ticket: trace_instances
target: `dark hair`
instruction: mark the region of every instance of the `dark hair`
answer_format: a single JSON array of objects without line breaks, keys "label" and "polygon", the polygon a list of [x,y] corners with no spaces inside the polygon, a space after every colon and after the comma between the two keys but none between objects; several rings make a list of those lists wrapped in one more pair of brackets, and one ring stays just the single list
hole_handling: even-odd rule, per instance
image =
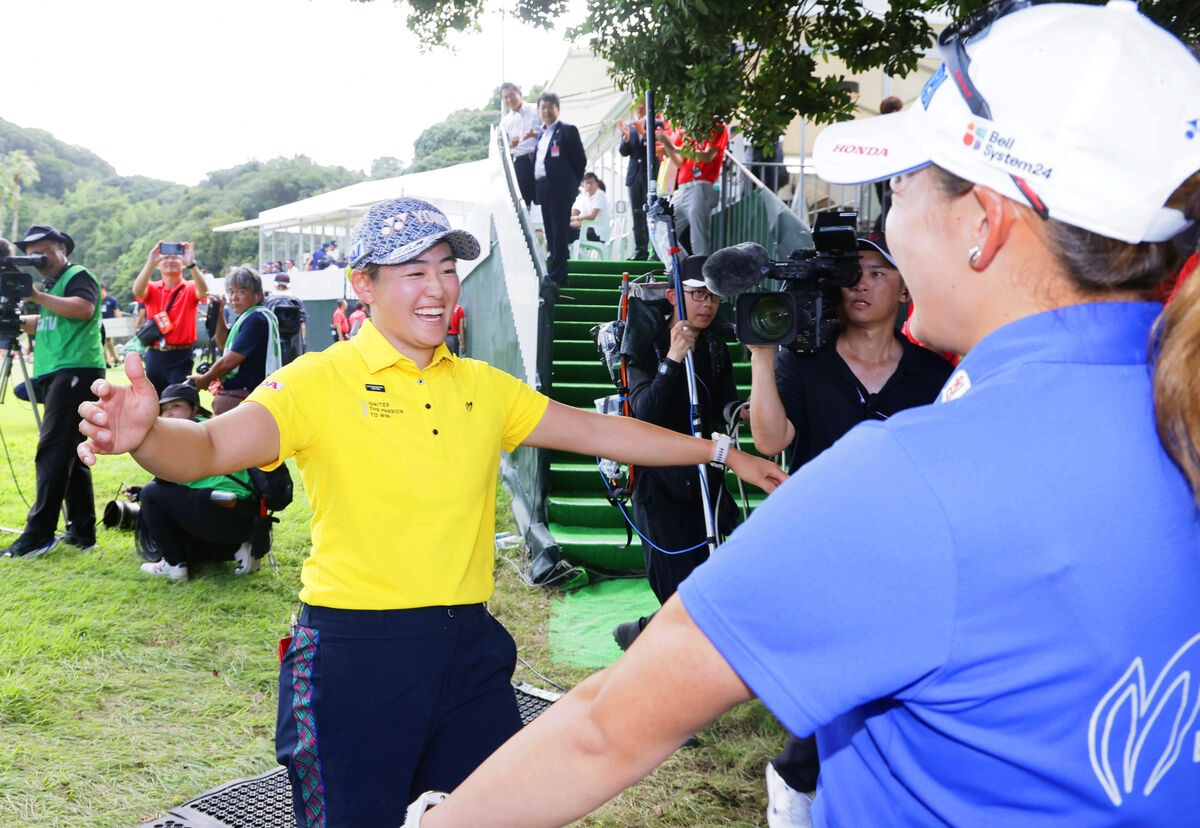
[{"label": "dark hair", "polygon": [[[1155,324],[1151,351],[1156,424],[1161,441],[1189,480],[1195,498],[1200,502],[1200,371],[1200,272],[1187,277]],[[1173,274],[1179,256],[1173,241],[1126,243],[1051,219],[1045,222],[1046,241],[1076,288],[1085,294],[1099,295],[1121,291],[1151,298],[1153,290]],[[1182,183],[1165,205],[1180,210],[1192,221],[1200,220],[1200,171]],[[952,198],[966,194],[975,185],[933,165],[942,191]]]},{"label": "dark hair", "polygon": [[884,98],[881,102],[880,107],[880,114],[888,114],[900,111],[903,107],[903,100],[895,95]]},{"label": "dark hair", "polygon": [[355,305],[355,310],[365,310],[365,305],[362,301],[358,301]]},{"label": "dark hair", "polygon": [[559,97],[554,93],[547,91],[540,93],[538,100],[538,103],[545,101],[557,108],[561,106]]},{"label": "dark hair", "polygon": [[506,89],[511,89],[515,91],[519,94],[521,94],[521,90],[520,87],[513,83],[509,82],[505,82],[498,88],[502,96]]},{"label": "dark hair", "polygon": [[593,172],[586,172],[581,179],[585,181],[590,179],[595,180],[598,186],[601,191],[606,191],[606,187],[603,181]]},{"label": "dark hair", "polygon": [[342,308],[347,307],[347,303],[346,299],[342,298],[338,298],[335,303],[337,307]]},{"label": "dark hair", "polygon": [[232,287],[242,289],[248,289],[256,295],[262,296],[263,292],[261,277],[253,268],[246,266],[240,266],[232,270],[225,278],[225,288]]}]

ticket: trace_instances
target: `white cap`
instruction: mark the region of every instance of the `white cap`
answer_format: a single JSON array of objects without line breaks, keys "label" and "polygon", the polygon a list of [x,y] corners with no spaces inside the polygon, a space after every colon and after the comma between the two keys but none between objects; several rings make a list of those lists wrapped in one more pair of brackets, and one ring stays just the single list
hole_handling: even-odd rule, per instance
[{"label": "white cap", "polygon": [[1050,218],[1128,243],[1168,240],[1190,224],[1181,211],[1164,207],[1169,196],[1200,168],[1200,63],[1180,41],[1142,15],[1131,0],[1112,0],[1105,6],[1059,3],[1033,6],[998,18],[987,31],[964,41],[969,59],[967,74],[990,108],[991,120],[974,115],[945,63],[925,85],[920,100],[903,112],[831,125],[819,134],[813,150],[818,175],[829,182],[850,184],[879,180],[933,163],[963,178],[989,187],[1021,203],[1043,204]]}]

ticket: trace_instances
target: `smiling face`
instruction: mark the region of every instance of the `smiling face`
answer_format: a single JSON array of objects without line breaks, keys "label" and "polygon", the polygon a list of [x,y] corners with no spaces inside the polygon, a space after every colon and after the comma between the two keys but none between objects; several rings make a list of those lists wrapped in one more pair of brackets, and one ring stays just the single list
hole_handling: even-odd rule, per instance
[{"label": "smiling face", "polygon": [[878,251],[871,250],[859,252],[860,278],[853,286],[841,288],[842,306],[848,326],[869,327],[883,323],[892,324],[895,319],[898,305],[907,299],[899,272]]},{"label": "smiling face", "polygon": [[519,111],[523,103],[523,98],[520,92],[516,89],[512,87],[508,87],[502,92],[501,96],[503,103],[513,111]]},{"label": "smiling face", "polygon": [[358,296],[371,307],[371,318],[376,328],[399,352],[413,360],[420,369],[431,363],[434,349],[443,342],[447,332],[451,313],[457,303],[460,287],[456,266],[457,261],[449,244],[440,241],[410,261],[401,264],[380,266],[374,280],[361,270],[352,272],[351,280]]},{"label": "smiling face", "polygon": [[559,107],[547,100],[540,100],[538,103],[538,109],[539,117],[544,125],[551,124],[557,120]]}]

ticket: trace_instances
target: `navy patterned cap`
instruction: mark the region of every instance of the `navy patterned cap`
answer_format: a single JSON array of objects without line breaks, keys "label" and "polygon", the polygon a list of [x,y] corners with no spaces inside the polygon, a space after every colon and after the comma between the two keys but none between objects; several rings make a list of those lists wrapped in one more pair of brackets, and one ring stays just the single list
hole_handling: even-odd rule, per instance
[{"label": "navy patterned cap", "polygon": [[481,248],[475,237],[464,231],[452,229],[446,215],[429,203],[418,199],[403,197],[373,205],[352,231],[349,258],[352,268],[359,268],[368,263],[384,265],[397,264],[412,260],[437,243],[444,241],[449,244],[455,257],[465,260],[473,260],[480,255]]}]

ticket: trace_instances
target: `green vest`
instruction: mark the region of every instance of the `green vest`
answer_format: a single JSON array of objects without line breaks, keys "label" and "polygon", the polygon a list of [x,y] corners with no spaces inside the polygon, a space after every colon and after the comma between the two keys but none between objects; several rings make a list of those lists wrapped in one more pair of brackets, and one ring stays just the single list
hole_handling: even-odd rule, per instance
[{"label": "green vest", "polygon": [[[240,470],[228,475],[212,476],[181,484],[188,488],[200,490],[216,490],[230,492],[236,495],[239,500],[245,500],[255,496],[255,491],[248,470]],[[196,417],[192,420],[202,422],[208,418]]]},{"label": "green vest", "polygon": [[[36,328],[36,341],[34,355],[34,376],[41,376],[65,368],[105,368],[105,362],[100,324],[101,314],[101,303],[97,302],[90,318],[86,320],[77,320],[64,317],[46,308],[41,308]],[[81,265],[72,265],[59,277],[47,292],[51,295],[61,297],[72,277],[81,272],[85,273],[96,283],[99,294],[99,281]]]}]

